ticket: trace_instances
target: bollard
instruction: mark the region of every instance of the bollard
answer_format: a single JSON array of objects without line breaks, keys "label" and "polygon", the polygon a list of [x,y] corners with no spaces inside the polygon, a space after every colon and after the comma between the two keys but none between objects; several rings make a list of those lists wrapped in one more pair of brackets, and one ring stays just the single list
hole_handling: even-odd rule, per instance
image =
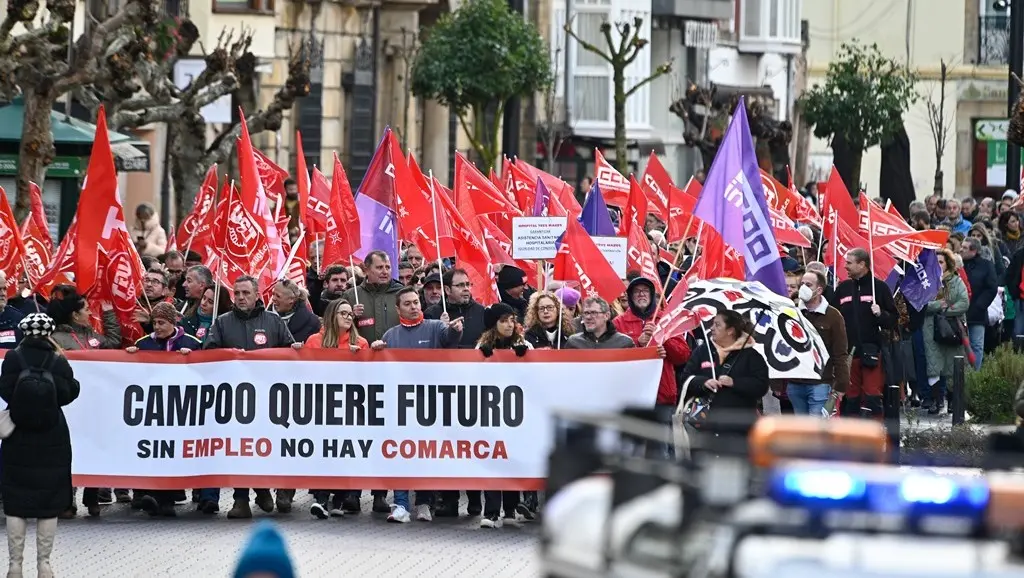
[{"label": "bollard", "polygon": [[899,463],[900,454],[901,432],[901,411],[902,407],[901,394],[901,384],[886,385],[883,391],[883,407],[884,423],[889,441],[890,455],[895,463]]},{"label": "bollard", "polygon": [[952,420],[953,426],[965,423],[965,360],[964,356],[954,356],[954,368],[951,386],[951,398]]},{"label": "bollard", "polygon": [[1024,335],[1016,335],[1013,339],[1013,348],[1015,353],[1024,353]]}]

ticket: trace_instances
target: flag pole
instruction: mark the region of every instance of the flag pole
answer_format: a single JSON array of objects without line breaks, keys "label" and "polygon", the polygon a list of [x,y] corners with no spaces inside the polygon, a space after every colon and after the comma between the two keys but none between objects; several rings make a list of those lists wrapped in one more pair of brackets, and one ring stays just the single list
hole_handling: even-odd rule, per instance
[{"label": "flag pole", "polygon": [[350,254],[349,258],[348,256],[349,261],[350,275],[355,301],[355,305],[359,305],[358,288],[356,284],[356,278],[355,265]]},{"label": "flag pole", "polygon": [[[216,256],[217,273],[214,276],[215,285],[214,296],[214,304],[212,318],[212,323],[216,321],[218,314],[219,295],[222,289],[221,275],[224,266],[223,259],[223,253]],[[227,202],[228,204],[227,209],[230,214],[230,205],[232,194],[234,190],[234,179],[232,179],[229,186]],[[219,248],[223,251],[224,247]]]},{"label": "flag pole", "polygon": [[871,202],[862,192],[860,196],[861,201],[865,201],[867,213],[868,236],[869,252],[869,262],[871,265],[869,266],[871,278],[871,287],[872,305],[876,305],[876,291],[874,279],[874,272],[873,267],[874,253],[873,249],[874,245],[873,238],[873,231],[871,213]]},{"label": "flag pole", "polygon": [[557,324],[556,345],[556,349],[561,349],[562,333],[563,311],[565,309],[565,305],[561,297],[556,295],[559,306]]},{"label": "flag pole", "polygon": [[438,221],[436,209],[436,193],[432,169],[428,169],[428,173],[434,226],[437,255],[437,260],[439,267],[439,277],[441,277],[441,301],[443,312],[447,314],[446,300],[444,296],[444,284],[443,279],[444,267],[442,257],[440,252],[441,250]]},{"label": "flag pole", "polygon": [[304,235],[305,233],[304,224],[300,222],[299,225],[299,233],[297,242],[292,247],[289,255],[285,262],[284,266],[278,276],[277,281],[279,281],[287,277],[288,272],[291,263],[296,256]]}]

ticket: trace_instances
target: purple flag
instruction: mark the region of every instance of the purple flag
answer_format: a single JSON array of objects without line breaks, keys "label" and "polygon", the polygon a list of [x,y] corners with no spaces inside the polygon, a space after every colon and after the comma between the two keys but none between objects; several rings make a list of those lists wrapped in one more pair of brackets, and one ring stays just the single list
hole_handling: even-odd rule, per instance
[{"label": "purple flag", "polygon": [[725,243],[737,250],[744,258],[747,281],[761,281],[770,290],[780,295],[788,295],[782,266],[762,186],[761,178],[746,115],[744,98],[741,97],[714,159],[695,207],[694,216],[701,219],[721,235]]},{"label": "purple flag", "polygon": [[588,234],[593,237],[598,236],[615,237],[616,233],[609,211],[599,187],[598,181],[594,180],[590,191],[582,209],[579,221]]},{"label": "purple flag", "polygon": [[[394,138],[390,128],[386,128],[384,135],[377,148],[355,196],[355,203],[360,219],[361,248],[353,255],[362,260],[370,251],[381,250],[388,254],[392,268],[392,278],[398,278],[398,261],[397,213],[394,171],[390,139]],[[403,158],[397,162],[406,162]]]},{"label": "purple flag", "polygon": [[536,217],[543,216],[547,216],[548,212],[550,193],[548,189],[544,184],[541,178],[538,177],[536,187],[536,191],[532,216]]},{"label": "purple flag", "polygon": [[918,257],[918,261],[907,268],[906,274],[900,287],[908,304],[918,311],[922,310],[926,304],[936,298],[941,284],[941,268],[934,250],[923,249]]}]

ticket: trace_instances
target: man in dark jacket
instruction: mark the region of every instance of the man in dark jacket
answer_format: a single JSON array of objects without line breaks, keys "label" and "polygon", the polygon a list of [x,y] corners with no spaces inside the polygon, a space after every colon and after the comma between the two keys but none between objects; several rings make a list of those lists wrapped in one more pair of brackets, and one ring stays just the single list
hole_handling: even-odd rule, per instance
[{"label": "man in dark jacket", "polygon": [[823,295],[827,284],[825,276],[817,271],[809,271],[803,275],[798,291],[798,305],[802,313],[814,326],[821,338],[829,355],[829,360],[822,369],[820,382],[791,382],[787,384],[787,396],[793,406],[794,413],[821,417],[831,395],[845,392],[848,388],[850,376],[849,353],[845,321],[841,313],[827,302]]},{"label": "man in dark jacket", "polygon": [[[249,276],[242,276],[237,279],[233,287],[234,303],[232,310],[219,316],[213,323],[203,349],[234,348],[248,351],[261,349],[289,347],[300,348],[302,344],[295,341],[285,322],[280,316],[266,310],[259,298],[258,280]],[[248,488],[234,488],[234,505],[227,515],[228,518],[252,518]],[[199,510],[209,514],[216,513],[219,499],[219,489],[201,489]],[[256,489],[256,505],[265,512],[273,512],[275,501],[268,489]],[[294,490],[278,490],[277,507],[283,514],[290,511]]]},{"label": "man in dark jacket", "polygon": [[282,279],[273,287],[272,298],[275,311],[286,323],[295,341],[303,344],[311,336],[319,332],[321,328],[321,321],[311,310],[308,303],[308,293],[291,280]]},{"label": "man in dark jacket", "polygon": [[349,278],[350,274],[348,269],[342,265],[337,264],[329,266],[324,272],[322,290],[318,293],[310,292],[310,298],[313,302],[313,311],[318,317],[322,317],[327,306],[330,302],[336,299],[342,298],[344,292],[349,289]]},{"label": "man in dark jacket", "polygon": [[565,349],[618,349],[636,347],[633,339],[628,336],[618,332],[611,321],[611,310],[608,302],[597,296],[584,299],[582,321],[584,330],[569,337],[565,344]]},{"label": "man in dark jacket", "polygon": [[518,323],[523,322],[531,293],[527,284],[525,272],[521,269],[513,265],[504,265],[497,275],[496,282],[502,302],[512,307],[516,312]]},{"label": "man in dark jacket", "polygon": [[847,341],[851,351],[850,384],[841,410],[844,416],[856,417],[866,408],[875,419],[883,418],[883,405],[882,401],[885,373],[882,363],[881,349],[886,343],[881,329],[892,330],[897,326],[898,314],[892,294],[886,283],[873,277],[869,253],[865,249],[855,248],[846,254],[846,268],[849,278],[838,285],[835,292],[833,305],[842,313],[846,326]]},{"label": "man in dark jacket", "polygon": [[424,316],[428,319],[441,319],[446,307],[450,319],[462,318],[464,327],[459,349],[474,349],[484,329],[484,307],[473,300],[471,289],[472,285],[465,270],[457,268],[445,272],[443,280],[443,288],[446,298],[443,304],[439,303],[426,309]]},{"label": "man in dark jacket", "polygon": [[981,245],[979,241],[972,237],[966,237],[961,247],[961,254],[966,274],[970,285],[970,299],[966,319],[971,348],[975,355],[975,369],[980,369],[984,353],[985,331],[988,324],[988,307],[998,294],[998,281],[994,264],[990,261],[980,256]]},{"label": "man in dark jacket", "polygon": [[[399,313],[395,304],[396,294],[404,287],[392,278],[390,258],[386,252],[375,250],[366,255],[363,265],[366,280],[345,292],[341,297],[351,304],[356,318],[355,322],[358,333],[371,344],[382,339],[387,330],[399,324]],[[387,490],[373,490],[373,511],[379,513],[390,513],[391,509],[386,502]],[[344,501],[343,507],[346,512],[357,513],[361,511],[359,499],[360,491],[355,490]]]},{"label": "man in dark jacket", "polygon": [[7,281],[4,273],[0,270],[0,350],[14,349],[19,344],[22,339],[22,333],[18,326],[24,315],[22,312],[8,304],[7,293]]}]

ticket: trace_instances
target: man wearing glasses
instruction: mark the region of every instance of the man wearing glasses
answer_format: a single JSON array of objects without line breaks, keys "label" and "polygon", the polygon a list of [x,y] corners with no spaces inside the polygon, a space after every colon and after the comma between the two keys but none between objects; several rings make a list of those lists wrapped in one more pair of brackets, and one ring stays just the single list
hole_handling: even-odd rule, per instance
[{"label": "man wearing glasses", "polygon": [[604,299],[595,296],[584,299],[582,319],[583,331],[572,335],[565,344],[565,349],[615,349],[636,347],[633,339],[626,335],[617,331],[611,320],[610,306]]},{"label": "man wearing glasses", "polygon": [[[445,310],[442,304],[447,306],[448,318],[452,319],[463,318],[463,332],[458,348],[463,349],[474,349],[484,329],[484,307],[473,300],[471,290],[473,286],[465,269],[454,268],[446,272],[442,279],[442,288],[446,299],[430,307],[423,313],[426,319],[440,319]],[[448,490],[439,492],[440,501],[434,513],[434,517],[457,517],[459,513],[459,491]],[[467,511],[470,516],[479,515],[482,511],[481,491],[477,490],[466,490],[468,505]]]}]

